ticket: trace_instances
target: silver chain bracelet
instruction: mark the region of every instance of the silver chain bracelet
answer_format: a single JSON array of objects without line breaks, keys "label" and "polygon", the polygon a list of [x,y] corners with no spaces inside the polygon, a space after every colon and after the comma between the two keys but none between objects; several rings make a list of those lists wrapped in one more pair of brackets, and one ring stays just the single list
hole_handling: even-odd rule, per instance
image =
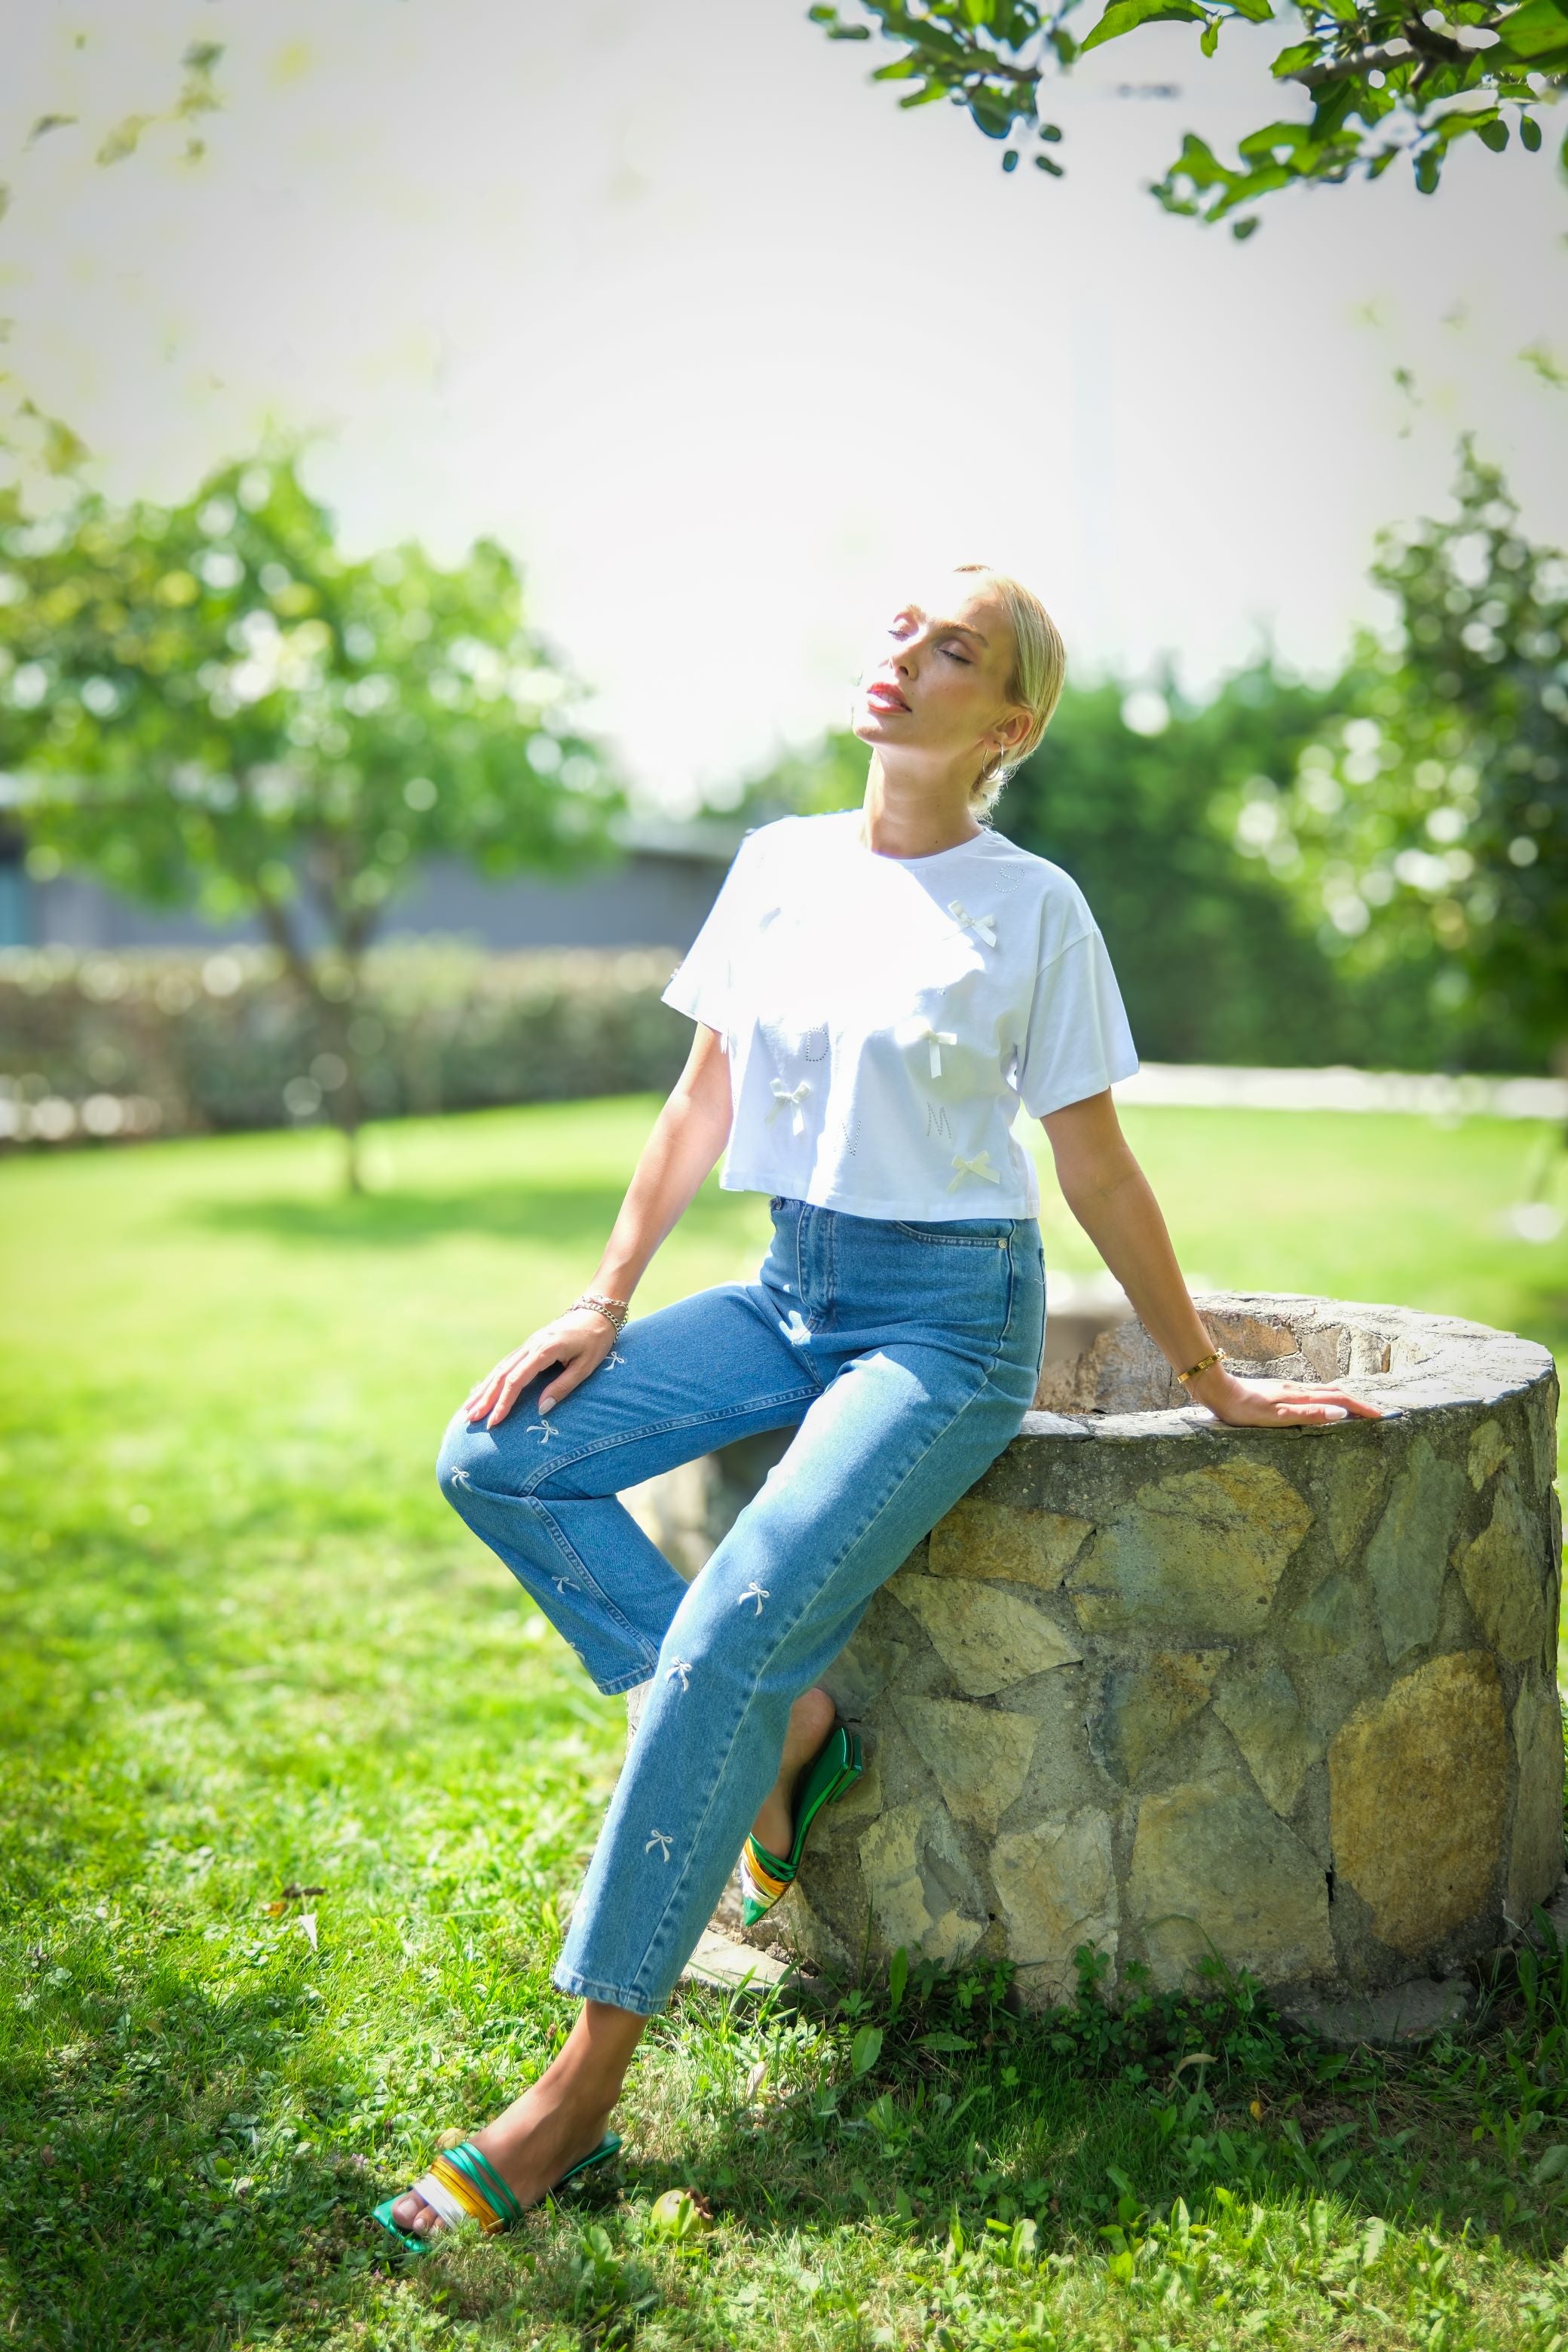
[{"label": "silver chain bracelet", "polygon": [[572,1311],[578,1307],[587,1307],[605,1315],[617,1335],[623,1330],[629,1312],[629,1303],[599,1293],[585,1292],[573,1302]]}]

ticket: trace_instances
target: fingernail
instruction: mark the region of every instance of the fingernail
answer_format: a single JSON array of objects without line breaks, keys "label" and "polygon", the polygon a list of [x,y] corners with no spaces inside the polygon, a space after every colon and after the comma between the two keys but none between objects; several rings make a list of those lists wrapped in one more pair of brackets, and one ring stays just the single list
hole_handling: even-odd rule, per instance
[{"label": "fingernail", "polygon": [[555,1400],[552,1397],[541,1398],[539,1409],[542,1414],[548,1414],[553,1408]]},{"label": "fingernail", "polygon": [[1326,1418],[1331,1421],[1339,1421],[1347,1417],[1347,1409],[1340,1406],[1334,1406],[1326,1409]]}]

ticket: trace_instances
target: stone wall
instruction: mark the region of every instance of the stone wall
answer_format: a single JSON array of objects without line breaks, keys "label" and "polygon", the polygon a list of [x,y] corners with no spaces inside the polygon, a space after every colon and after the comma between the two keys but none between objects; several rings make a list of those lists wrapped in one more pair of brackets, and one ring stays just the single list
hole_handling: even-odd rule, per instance
[{"label": "stone wall", "polygon": [[1314,1431],[1234,1432],[1187,1404],[1139,1325],[1123,1323],[1041,1377],[1048,1404],[880,1591],[827,1682],[867,1745],[866,1776],[815,1828],[800,1882],[756,1935],[842,1966],[905,1948],[951,1962],[1006,1954],[1026,2000],[1046,2004],[1072,1992],[1075,1946],[1107,1953],[1111,1997],[1129,1958],[1143,1960],[1159,1988],[1187,1981],[1197,1958],[1213,1951],[1287,1995],[1365,1993],[1449,1969],[1500,1943],[1555,1892],[1563,1871],[1563,1752],[1556,1677],[1561,1532],[1554,1493],[1556,1382],[1547,1351],[1485,1327],[1389,1308],[1226,1294],[1199,1300],[1206,1322],[1236,1369],[1353,1382],[1389,1416]]}]

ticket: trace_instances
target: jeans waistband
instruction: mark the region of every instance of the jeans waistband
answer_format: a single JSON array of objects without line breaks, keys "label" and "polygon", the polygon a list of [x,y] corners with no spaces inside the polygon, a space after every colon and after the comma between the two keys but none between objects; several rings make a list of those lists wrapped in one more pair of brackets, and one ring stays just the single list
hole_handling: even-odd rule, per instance
[{"label": "jeans waistband", "polygon": [[1001,1212],[946,1218],[928,1211],[899,1217],[877,1217],[805,1202],[793,1196],[776,1195],[770,1198],[769,1208],[775,1223],[807,1213],[821,1219],[838,1220],[849,1227],[880,1228],[892,1234],[915,1227],[951,1223],[956,1227],[983,1223],[991,1229],[1033,1227],[1038,1220],[1032,1214],[1014,1215]]}]

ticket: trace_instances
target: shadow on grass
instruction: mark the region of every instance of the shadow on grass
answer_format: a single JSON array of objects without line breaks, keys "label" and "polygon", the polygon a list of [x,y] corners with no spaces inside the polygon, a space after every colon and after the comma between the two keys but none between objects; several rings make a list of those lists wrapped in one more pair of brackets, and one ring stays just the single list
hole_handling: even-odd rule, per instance
[{"label": "shadow on grass", "polygon": [[[601,1246],[624,1200],[625,1183],[530,1181],[440,1192],[395,1190],[315,1199],[283,1195],[181,1204],[174,1215],[180,1224],[197,1223],[214,1231],[259,1234],[286,1243],[384,1248],[409,1247],[466,1233],[554,1247]],[[683,1229],[697,1238],[728,1234],[751,1215],[739,1196],[699,1197],[683,1215]]]}]

